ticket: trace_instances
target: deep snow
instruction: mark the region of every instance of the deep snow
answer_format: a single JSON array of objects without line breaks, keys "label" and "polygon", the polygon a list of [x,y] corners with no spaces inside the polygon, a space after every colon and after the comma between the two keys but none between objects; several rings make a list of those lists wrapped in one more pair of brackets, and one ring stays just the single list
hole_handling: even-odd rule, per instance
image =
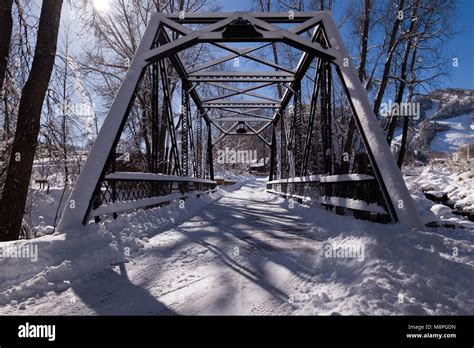
[{"label": "deep snow", "polygon": [[[190,199],[183,205],[176,204],[163,208],[124,214],[114,221],[107,221],[64,235],[42,237],[28,242],[22,241],[2,244],[11,249],[27,243],[38,245],[39,257],[35,264],[29,260],[8,258],[0,261],[0,314],[54,315],[89,314],[307,314],[474,314],[474,230],[467,228],[429,228],[425,231],[410,230],[402,225],[383,225],[336,215],[318,207],[306,207],[265,192],[265,179],[247,179],[228,191],[220,190],[212,196]],[[343,253],[327,254],[328,247]]]}]

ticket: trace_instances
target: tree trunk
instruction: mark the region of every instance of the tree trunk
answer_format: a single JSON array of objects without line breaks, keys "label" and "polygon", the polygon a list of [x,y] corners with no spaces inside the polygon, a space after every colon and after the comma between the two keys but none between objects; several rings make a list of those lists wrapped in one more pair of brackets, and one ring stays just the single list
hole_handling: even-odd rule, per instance
[{"label": "tree trunk", "polygon": [[3,88],[3,84],[6,72],[10,49],[10,45],[13,22],[12,17],[12,8],[13,0],[1,0],[0,3],[0,95]]},{"label": "tree trunk", "polygon": [[362,30],[361,35],[361,59],[360,64],[358,69],[358,73],[360,81],[363,82],[366,77],[366,73],[365,69],[367,57],[368,49],[368,39],[370,20],[371,0],[364,0],[364,21]]},{"label": "tree trunk", "polygon": [[[386,59],[379,89],[374,104],[374,112],[377,117],[379,112],[379,111],[388,82],[388,77],[390,72],[393,55],[395,51],[397,34],[401,21],[399,18],[397,12],[397,16],[394,22],[391,33],[388,47],[388,51]],[[399,0],[398,12],[402,11],[404,6],[404,0]]]},{"label": "tree trunk", "polygon": [[[358,70],[358,76],[362,84],[366,76],[366,64],[368,49],[368,40],[370,21],[370,16],[372,1],[370,0],[364,0],[364,18],[363,25],[362,29],[360,33],[361,57],[360,64]],[[351,154],[354,134],[356,127],[354,117],[351,117],[349,123],[348,130],[348,134],[344,146],[344,153]],[[345,172],[349,170],[349,161],[343,161],[341,170]]]},{"label": "tree trunk", "polygon": [[[400,149],[397,161],[399,168],[402,168],[403,163],[406,152],[408,140],[408,132],[409,128],[410,120],[409,118],[405,118],[404,122],[401,142]],[[410,65],[410,77],[412,81],[415,79],[415,65],[417,57],[417,44],[415,44],[412,55]],[[407,103],[411,103],[414,92],[414,84],[410,84],[408,88]]]},{"label": "tree trunk", "polygon": [[[407,74],[409,56],[412,48],[412,36],[414,32],[416,22],[417,10],[419,5],[419,1],[415,0],[413,4],[412,17],[409,28],[408,33],[410,36],[407,40],[405,46],[402,61],[400,75],[400,82],[398,86],[397,93],[395,99],[395,104],[401,105],[403,97],[405,91]],[[390,121],[388,126],[387,137],[387,141],[390,146],[391,144],[397,123],[397,116],[391,116]],[[405,125],[408,122],[404,122]]]},{"label": "tree trunk", "polygon": [[29,77],[23,89],[19,107],[18,121],[3,194],[0,204],[0,241],[15,240],[19,238],[32,170],[33,161],[38,139],[42,107],[54,64],[60,23],[62,0],[43,0],[38,30],[35,52]]}]

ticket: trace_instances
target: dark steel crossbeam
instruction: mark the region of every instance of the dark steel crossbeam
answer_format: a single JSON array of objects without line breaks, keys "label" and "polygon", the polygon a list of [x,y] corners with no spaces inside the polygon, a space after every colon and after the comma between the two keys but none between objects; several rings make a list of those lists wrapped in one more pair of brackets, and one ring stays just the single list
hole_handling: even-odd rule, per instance
[{"label": "dark steel crossbeam", "polygon": [[[189,79],[188,74],[183,63],[181,61],[177,54],[175,54],[168,57],[178,75],[182,79],[183,87],[187,89],[196,106],[198,110],[202,109],[202,102],[199,95],[195,89],[193,83]],[[158,40],[159,44],[166,44],[171,42],[171,41],[166,31],[161,29],[159,33]],[[207,124],[211,123],[208,117],[205,113],[203,116]]]},{"label": "dark steel crossbeam", "polygon": [[[294,11],[292,16],[290,12],[281,12],[259,13],[247,13],[251,16],[265,21],[271,23],[279,24],[288,23],[302,23],[311,19],[325,12],[298,12]],[[212,13],[186,13],[168,14],[166,17],[181,24],[212,24],[225,19],[229,17],[229,13],[221,13],[216,12]],[[235,13],[239,15],[239,12]],[[243,15],[246,12],[242,12]]]},{"label": "dark steel crossbeam", "polygon": [[244,48],[240,49],[232,50],[232,53],[215,59],[202,65],[189,69],[189,74],[204,70],[231,60],[239,57],[246,56],[248,53],[261,49],[261,47],[256,47],[258,48]]},{"label": "dark steel crossbeam", "polygon": [[212,98],[210,98],[202,102],[210,102],[219,99],[226,98],[238,95],[245,95],[262,99],[268,100],[274,102],[279,102],[279,100],[272,98],[256,93],[252,93],[251,91],[274,85],[271,83],[265,83],[243,89],[220,83],[207,83],[207,84],[215,87],[220,88],[226,89],[235,92],[224,95],[222,95]]},{"label": "dark steel crossbeam", "polygon": [[182,169],[181,171],[182,175],[187,176],[189,175],[189,128],[190,124],[189,119],[190,121],[189,114],[190,110],[189,109],[189,95],[186,89],[184,87],[182,90],[181,119],[181,163]]},{"label": "dark steel crossbeam", "polygon": [[203,123],[202,121],[203,119],[201,111],[198,111],[197,118],[196,143],[196,169],[197,177],[200,178],[202,177],[202,166],[203,156],[202,152],[203,140],[202,141],[203,135]]},{"label": "dark steel crossbeam", "polygon": [[143,59],[150,63],[189,48],[198,43],[238,42],[283,42],[298,49],[324,59],[333,60],[337,58],[337,51],[330,48],[323,48],[318,44],[313,42],[311,43],[306,39],[288,30],[284,30],[264,21],[242,14],[244,18],[257,27],[263,28],[260,31],[261,36],[254,38],[241,38],[239,37],[231,38],[224,36],[223,31],[217,31],[223,29],[236,19],[236,14],[222,21],[200,30],[196,31],[192,31],[175,22],[170,28],[172,29],[176,26],[178,30],[187,34],[181,37],[165,46],[152,49],[143,54]]},{"label": "dark steel crossbeam", "polygon": [[239,54],[239,50],[233,48],[224,44],[220,43],[213,43],[214,46],[218,47],[238,55],[270,67],[280,70],[285,71],[289,73],[294,74],[294,71],[291,70],[280,65],[262,58],[251,55],[250,53],[264,48],[267,47],[273,43],[270,43],[257,47],[254,49],[243,54]]},{"label": "dark steel crossbeam", "polygon": [[301,95],[301,84],[298,83],[296,92],[294,96],[294,120],[293,124],[294,140],[294,146],[295,168],[295,173],[298,177],[301,175],[303,163],[303,147],[302,143],[303,139],[302,129],[303,125],[303,115]]},{"label": "dark steel crossbeam", "polygon": [[272,119],[270,118],[260,118],[240,117],[242,118],[236,117],[222,117],[220,118],[215,118],[211,120],[214,122],[272,122]]},{"label": "dark steel crossbeam", "polygon": [[224,107],[239,108],[279,108],[281,104],[277,103],[264,102],[242,101],[219,101],[221,102],[204,103],[203,106],[205,108],[220,108]]},{"label": "dark steel crossbeam", "polygon": [[252,113],[252,112],[260,110],[261,109],[251,109],[244,111],[237,110],[231,109],[222,108],[221,110],[229,113],[231,114],[225,114],[221,115],[222,117],[233,116],[236,114],[239,115],[248,116],[256,118],[261,118],[266,119],[269,117]]},{"label": "dark steel crossbeam", "polygon": [[222,75],[224,76],[218,76],[210,77],[212,76],[198,77],[190,77],[188,81],[191,82],[201,83],[210,82],[223,82],[244,83],[268,83],[266,82],[279,83],[294,82],[296,78],[290,77],[264,77],[260,76],[254,77],[232,77]]},{"label": "dark steel crossbeam", "polygon": [[[281,116],[291,100],[295,93],[296,88],[299,82],[303,78],[310,66],[314,58],[315,57],[305,52],[302,55],[300,60],[296,69],[295,78],[295,82],[291,83],[287,88],[282,98],[281,102],[281,106],[279,110],[275,113],[274,118],[274,124],[276,125]],[[311,41],[314,41],[319,34],[318,30],[314,30]]]},{"label": "dark steel crossbeam", "polygon": [[202,78],[211,77],[216,77],[220,78],[225,77],[237,77],[241,78],[254,77],[263,77],[263,78],[267,77],[276,78],[288,77],[292,77],[295,75],[292,73],[277,71],[224,71],[226,72],[218,71],[211,71],[209,72],[198,72],[189,74],[190,77],[198,77]]}]

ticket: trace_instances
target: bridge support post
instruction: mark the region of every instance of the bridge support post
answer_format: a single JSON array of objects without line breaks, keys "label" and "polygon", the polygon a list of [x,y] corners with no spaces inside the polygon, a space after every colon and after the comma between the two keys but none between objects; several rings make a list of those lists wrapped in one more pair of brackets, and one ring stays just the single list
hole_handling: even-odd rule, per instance
[{"label": "bridge support post", "polygon": [[270,160],[269,179],[269,181],[272,181],[274,178],[275,170],[276,150],[276,135],[275,126],[272,126],[272,137],[271,141]]},{"label": "bridge support post", "polygon": [[213,159],[213,152],[212,137],[211,126],[212,125],[208,124],[208,146],[207,144],[208,150],[208,156],[209,172],[210,180],[214,180],[214,176]]}]

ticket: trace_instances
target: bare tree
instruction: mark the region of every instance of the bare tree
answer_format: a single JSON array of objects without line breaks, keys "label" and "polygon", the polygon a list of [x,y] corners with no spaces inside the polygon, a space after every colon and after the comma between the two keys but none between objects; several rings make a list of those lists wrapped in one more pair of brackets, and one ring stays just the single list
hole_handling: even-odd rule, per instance
[{"label": "bare tree", "polygon": [[10,43],[13,25],[12,12],[13,0],[3,0],[0,4],[0,95],[3,89],[3,83],[5,76],[8,60],[10,49]]},{"label": "bare tree", "polygon": [[[82,6],[81,10],[85,12],[86,24],[84,29],[92,38],[90,44],[85,47],[80,69],[90,82],[88,87],[110,104],[116,93],[132,59],[142,35],[153,13],[158,12],[166,13],[183,11],[188,12],[193,12],[205,9],[213,10],[212,3],[207,0],[166,1],[148,0],[143,1],[131,0],[114,1],[110,10],[107,14],[97,13],[88,6]],[[152,81],[151,72],[145,74],[136,96],[135,104],[131,111],[124,131],[127,143],[139,158],[139,167],[145,170],[152,167],[152,152],[151,137],[153,132],[151,118]],[[203,45],[199,45],[190,49],[181,57],[185,65],[192,67],[204,62],[209,57]],[[161,163],[165,162],[163,158],[166,138],[167,125],[165,116],[160,121],[158,139],[158,150]],[[179,80],[172,66],[168,64],[166,74],[169,78],[170,94],[174,96]]]},{"label": "bare tree", "polygon": [[[417,8],[417,12],[412,16],[410,28],[406,34],[408,47],[404,48],[412,53],[406,68],[409,71],[396,79],[399,81],[399,86],[406,86],[408,90],[406,99],[407,103],[411,103],[417,94],[417,89],[424,88],[427,86],[433,87],[440,78],[447,75],[447,65],[442,54],[438,53],[443,51],[446,43],[454,34],[452,27],[453,19],[456,12],[456,4],[452,2],[447,2],[440,0],[413,0],[413,6]],[[398,155],[397,162],[400,168],[402,167],[408,145],[410,118],[405,116],[403,124],[403,128],[400,149]]]},{"label": "bare tree", "polygon": [[0,202],[0,240],[5,241],[18,239],[21,229],[24,209],[27,197],[33,162],[39,134],[41,113],[44,99],[54,64],[62,4],[62,0],[44,0],[41,11],[34,57],[29,77],[23,89],[19,108],[18,121],[4,188],[2,198]]},{"label": "bare tree", "polygon": [[390,5],[391,3],[389,2],[387,18],[394,21],[393,23],[389,38],[386,57],[378,91],[374,103],[374,113],[378,115],[382,101],[384,97],[385,92],[388,83],[391,70],[392,61],[398,42],[397,40],[400,24],[403,19],[404,7],[405,0],[398,0],[398,4],[397,11],[395,14],[395,19],[393,19],[394,16],[389,12],[394,12]]},{"label": "bare tree", "polygon": [[[419,0],[414,0],[411,7],[412,11],[409,21],[410,22],[409,27],[404,36],[406,36],[404,49],[401,64],[399,75],[399,82],[395,98],[395,104],[399,106],[402,102],[405,91],[408,65],[409,63],[409,57],[412,49],[412,45],[414,37],[414,33],[418,22],[417,14],[419,5]],[[392,115],[388,124],[387,139],[388,144],[390,145],[392,141],[393,136],[397,122],[398,117]]]},{"label": "bare tree", "polygon": [[[371,19],[372,0],[364,0],[364,7],[363,14],[359,19],[355,19],[356,21],[361,22],[358,26],[359,27],[360,49],[360,61],[358,69],[358,75],[361,82],[363,83],[366,78],[366,72],[368,49],[369,35],[369,31]],[[349,123],[347,137],[344,146],[344,153],[351,153],[354,135],[356,128],[355,120],[351,116]],[[343,171],[347,171],[349,163],[348,161],[343,161]]]}]

